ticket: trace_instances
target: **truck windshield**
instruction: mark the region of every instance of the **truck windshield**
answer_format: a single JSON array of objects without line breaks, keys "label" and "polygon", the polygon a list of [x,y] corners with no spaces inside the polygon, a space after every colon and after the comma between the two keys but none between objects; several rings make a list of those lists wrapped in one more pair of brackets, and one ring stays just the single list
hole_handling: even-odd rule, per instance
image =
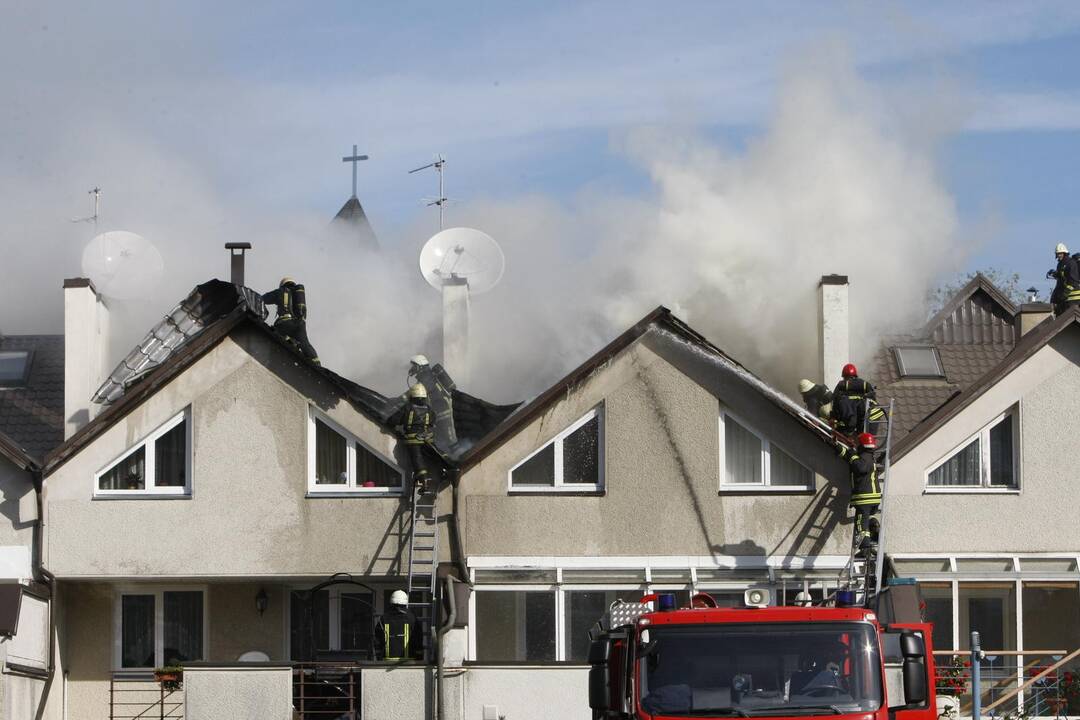
[{"label": "truck windshield", "polygon": [[651,714],[707,717],[784,715],[791,716],[869,712],[878,709],[882,703],[881,667],[878,641],[873,626],[862,623],[786,623],[782,624],[695,625],[651,627],[641,630],[638,647],[641,708]]}]

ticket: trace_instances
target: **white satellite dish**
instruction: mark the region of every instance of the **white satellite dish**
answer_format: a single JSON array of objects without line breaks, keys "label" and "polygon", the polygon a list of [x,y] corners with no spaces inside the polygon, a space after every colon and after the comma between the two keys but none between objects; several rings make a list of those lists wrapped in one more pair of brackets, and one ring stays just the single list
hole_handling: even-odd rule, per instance
[{"label": "white satellite dish", "polygon": [[501,278],[505,265],[503,253],[494,239],[485,233],[472,228],[456,227],[444,230],[431,237],[422,248],[419,259],[420,270],[427,282],[433,287],[440,290],[445,286],[466,283],[471,294],[483,293],[493,288]]},{"label": "white satellite dish", "polygon": [[95,236],[85,248],[82,258],[82,270],[93,282],[98,291],[107,297],[119,299],[133,299],[146,296],[155,288],[163,273],[164,262],[160,253],[150,241],[136,233],[125,231],[110,231]]}]

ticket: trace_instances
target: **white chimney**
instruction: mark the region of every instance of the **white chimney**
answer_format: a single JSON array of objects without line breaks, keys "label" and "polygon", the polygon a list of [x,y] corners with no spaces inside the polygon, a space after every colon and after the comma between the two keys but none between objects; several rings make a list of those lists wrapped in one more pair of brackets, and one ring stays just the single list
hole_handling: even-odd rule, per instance
[{"label": "white chimney", "polygon": [[442,284],[443,310],[443,353],[442,364],[458,387],[467,386],[470,380],[469,375],[470,368],[469,355],[469,287],[465,278],[451,278]]},{"label": "white chimney", "polygon": [[820,361],[820,378],[826,386],[831,388],[839,381],[843,365],[850,361],[848,282],[847,276],[839,275],[823,275],[818,290],[819,307],[818,330]]},{"label": "white chimney", "polygon": [[85,425],[100,411],[101,407],[91,403],[91,397],[100,385],[108,371],[107,364],[107,354],[109,330],[109,313],[107,307],[91,281],[85,278],[64,279],[65,384],[64,389],[65,423],[65,441]]}]

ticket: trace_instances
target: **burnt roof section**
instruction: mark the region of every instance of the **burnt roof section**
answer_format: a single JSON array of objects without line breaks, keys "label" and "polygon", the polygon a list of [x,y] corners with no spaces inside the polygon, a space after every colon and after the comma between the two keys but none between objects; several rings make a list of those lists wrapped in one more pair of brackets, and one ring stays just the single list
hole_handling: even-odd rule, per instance
[{"label": "burnt roof section", "polygon": [[954,396],[922,421],[909,433],[893,446],[893,460],[899,459],[945,423],[969,405],[995,384],[1023,363],[1062,332],[1080,324],[1080,307],[1072,307],[1069,311],[1050,322],[1042,323],[1022,337],[1011,353],[973,384]]},{"label": "burnt roof section", "polygon": [[350,239],[354,239],[362,249],[377,250],[379,246],[376,236],[363,208],[358,199],[354,196],[348,199],[331,222],[331,227],[337,230]]},{"label": "burnt roof section", "polygon": [[[984,275],[978,273],[962,288],[915,334],[890,336],[884,339],[873,360],[871,380],[875,383],[879,400],[894,399],[894,438],[902,438],[944,403],[981,379],[1011,353],[1021,332],[1016,317],[1017,307]],[[944,378],[902,377],[895,357],[894,348],[907,346],[931,346],[936,348],[944,373]]]},{"label": "burnt roof section", "polygon": [[669,332],[711,356],[769,400],[810,429],[824,441],[832,443],[832,432],[827,426],[795,402],[763,381],[734,359],[674,315],[665,306],[659,306],[552,386],[515,412],[461,457],[460,465],[464,470],[474,465],[505,442],[511,436],[588,378],[600,367],[641,338],[651,329],[656,328]]},{"label": "burnt roof section", "polygon": [[64,427],[64,337],[60,335],[0,335],[0,351],[25,351],[29,353],[29,372],[25,381],[18,384],[0,386],[0,432],[4,433],[12,443],[32,456],[40,457],[63,441]]}]

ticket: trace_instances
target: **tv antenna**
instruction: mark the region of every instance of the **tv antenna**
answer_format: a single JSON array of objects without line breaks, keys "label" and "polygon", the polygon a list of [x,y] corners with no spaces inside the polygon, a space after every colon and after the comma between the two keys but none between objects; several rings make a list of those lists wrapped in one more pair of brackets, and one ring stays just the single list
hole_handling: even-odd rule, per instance
[{"label": "tv antenna", "polygon": [[341,158],[343,162],[352,162],[352,198],[357,198],[357,166],[360,161],[364,161],[369,159],[369,155],[358,155],[357,149],[357,145],[354,144],[352,148],[352,155]]},{"label": "tv antenna", "polygon": [[72,218],[71,222],[75,223],[84,222],[89,222],[94,225],[95,235],[97,234],[97,227],[99,216],[99,211],[101,188],[96,186],[87,193],[93,197],[93,214],[89,216]]},{"label": "tv antenna", "polygon": [[426,165],[407,171],[409,175],[430,168],[434,168],[438,175],[438,197],[427,202],[428,207],[435,205],[439,207],[439,230],[443,231],[444,213],[444,206],[448,200],[445,194],[444,185],[444,168],[446,161],[441,153],[436,155],[435,161]]}]

